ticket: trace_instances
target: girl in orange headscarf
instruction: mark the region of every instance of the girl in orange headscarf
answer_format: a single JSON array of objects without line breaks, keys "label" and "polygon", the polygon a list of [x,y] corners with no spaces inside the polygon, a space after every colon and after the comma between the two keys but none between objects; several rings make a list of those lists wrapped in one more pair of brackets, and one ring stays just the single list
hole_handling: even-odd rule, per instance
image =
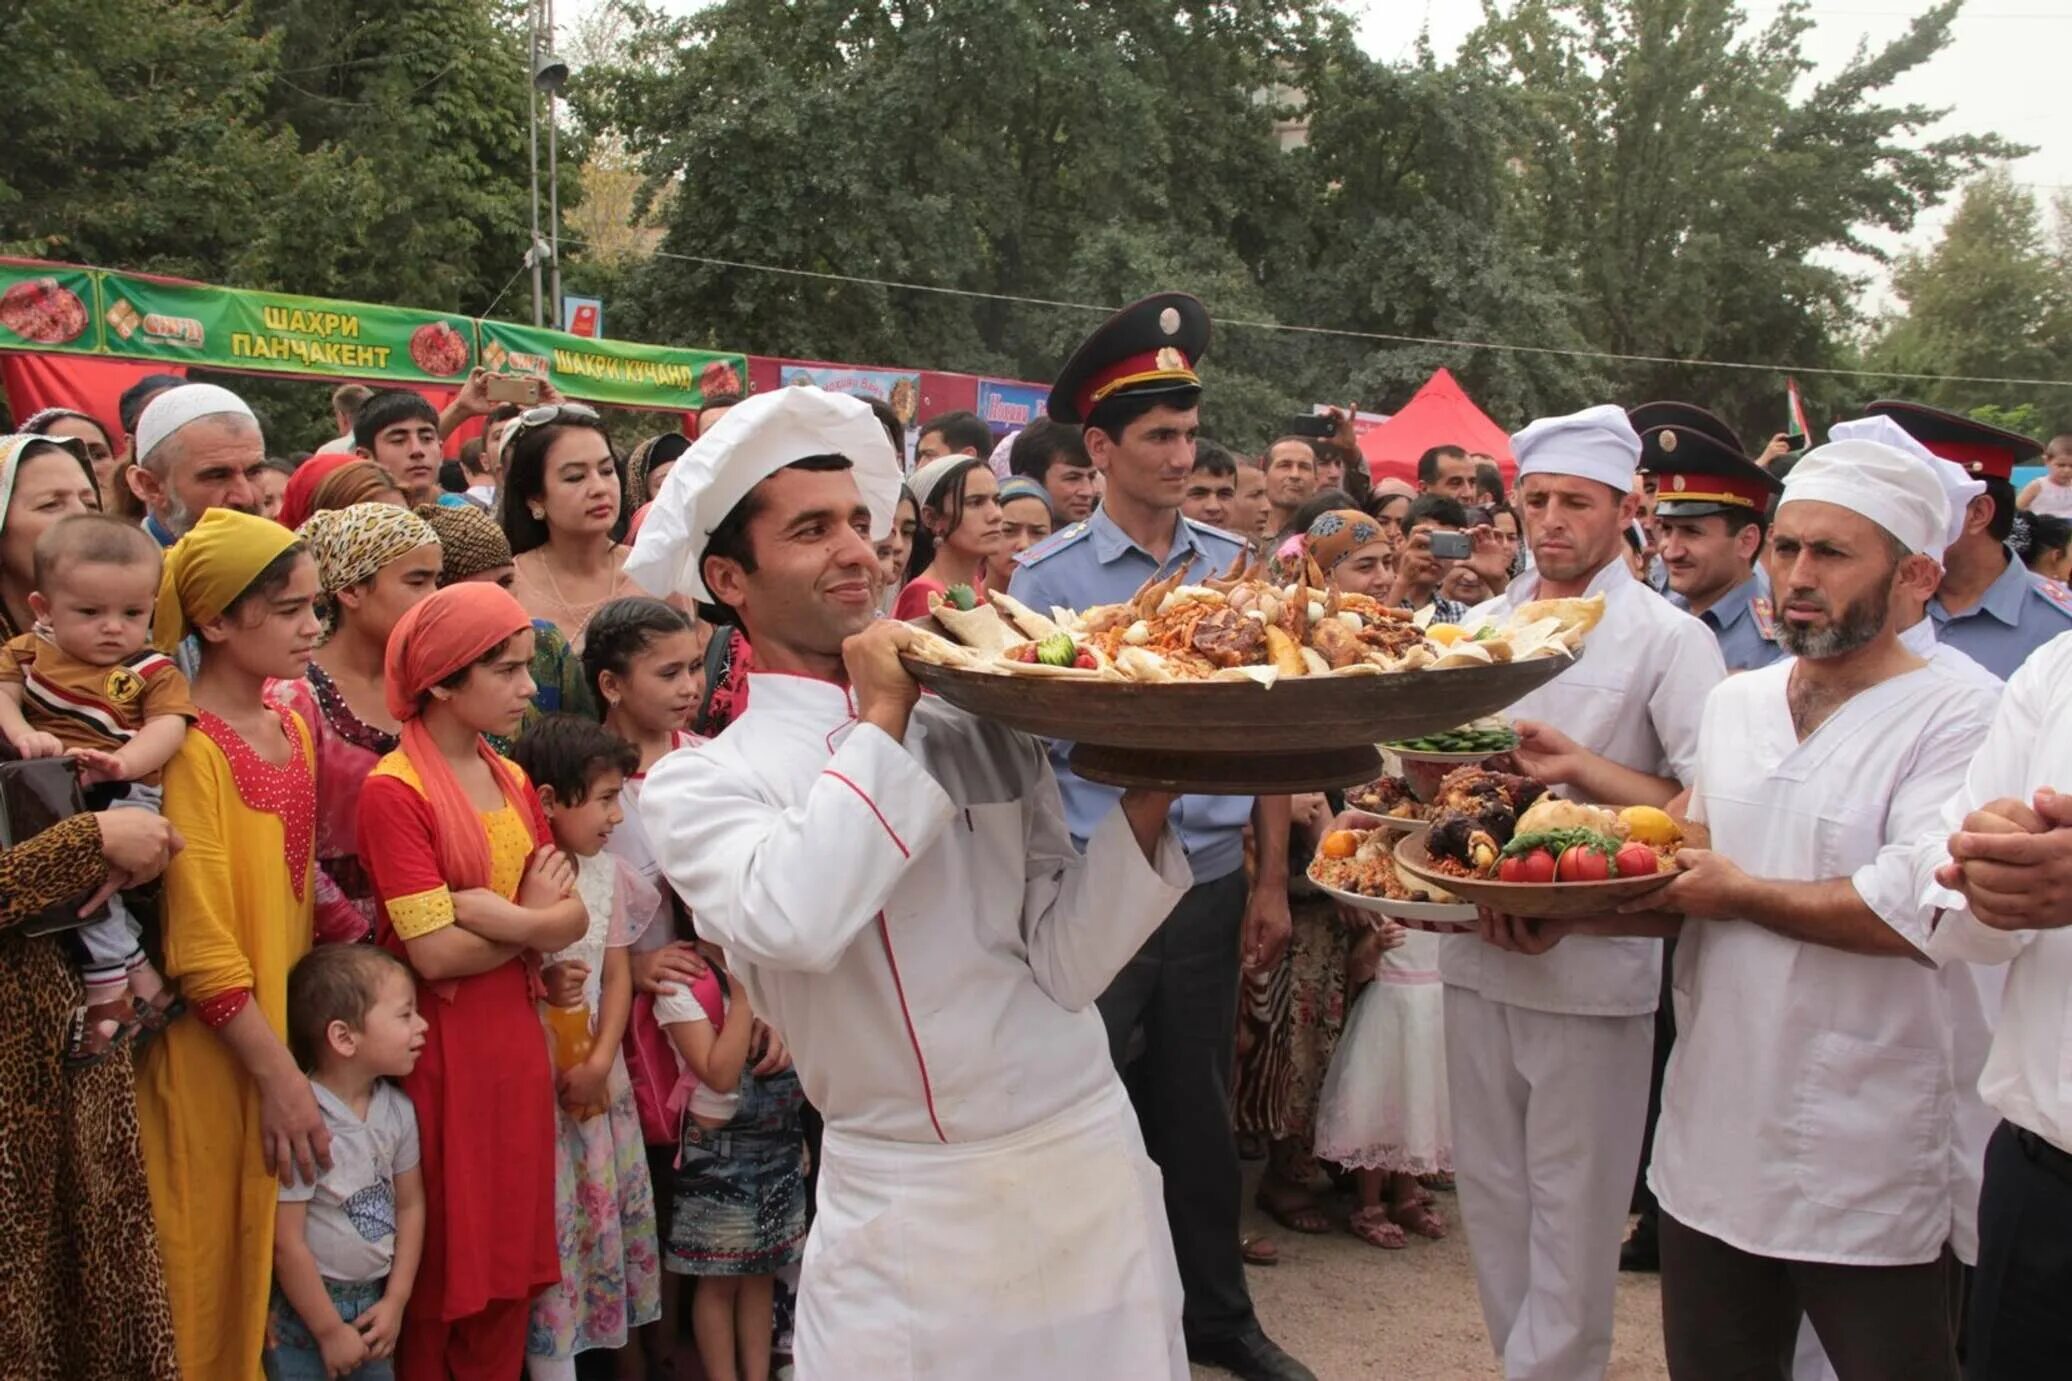
[{"label": "girl in orange headscarf", "polygon": [[386,658],[388,708],[402,726],[399,749],[380,760],[368,778],[359,805],[359,850],[381,908],[378,940],[405,959],[419,977],[419,1009],[429,1023],[425,1051],[404,1086],[417,1111],[427,1212],[423,1256],[396,1355],[403,1381],[508,1381],[522,1371],[531,1298],[559,1278],[554,1212],[555,1083],[535,1006],[539,953],[563,948],[584,933],[588,920],[568,860],[550,845],[546,820],[523,772],[491,750],[482,735],[514,733],[530,701],[533,629],[524,608],[498,586],[476,583],[442,589],[407,612],[391,632]]}]

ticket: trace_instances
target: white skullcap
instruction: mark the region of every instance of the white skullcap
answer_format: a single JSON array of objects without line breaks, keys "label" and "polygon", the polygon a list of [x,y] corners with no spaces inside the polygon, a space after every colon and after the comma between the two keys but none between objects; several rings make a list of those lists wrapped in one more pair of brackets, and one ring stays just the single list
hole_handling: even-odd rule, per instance
[{"label": "white skullcap", "polygon": [[930,496],[937,486],[943,483],[950,472],[960,466],[987,463],[960,452],[937,458],[917,468],[907,480],[908,492],[912,494],[917,504],[927,506],[930,502]]},{"label": "white skullcap", "polygon": [[135,455],[140,459],[148,457],[158,445],[189,424],[204,417],[223,416],[242,417],[257,426],[257,419],[243,399],[228,389],[209,383],[186,383],[159,394],[146,406],[137,423]]},{"label": "white skullcap", "polygon": [[1531,474],[1567,475],[1598,481],[1624,494],[1630,490],[1641,452],[1641,442],[1623,408],[1601,404],[1570,415],[1537,419],[1509,439],[1520,482]]},{"label": "white skullcap", "polygon": [[703,603],[713,600],[701,577],[702,558],[711,533],[757,484],[791,463],[811,456],[837,454],[851,460],[853,477],[871,515],[874,541],[888,533],[900,490],[900,465],[884,427],[864,400],[803,384],[752,396],[731,409],[708,432],[698,438],[667,475],[624,567],[629,577],[658,598],[680,593]]},{"label": "white skullcap", "polygon": [[1945,532],[1944,548],[1954,544],[1963,534],[1966,514],[1970,501],[1986,492],[1985,481],[1972,478],[1960,465],[1936,455],[1889,416],[1875,415],[1869,417],[1835,423],[1829,431],[1831,441],[1862,440],[1882,443],[1916,456],[1928,463],[1942,485],[1950,507],[1950,513]]},{"label": "white skullcap", "polygon": [[1014,441],[1019,434],[1019,429],[1008,432],[996,445],[991,452],[988,463],[990,468],[998,480],[1005,481],[1011,476],[1011,454]]},{"label": "white skullcap", "polygon": [[1777,508],[1801,501],[1820,501],[1842,507],[1871,520],[1914,553],[1939,558],[1945,544],[1949,505],[1940,477],[1914,453],[1876,441],[1845,439],[1808,450],[1787,478]]}]

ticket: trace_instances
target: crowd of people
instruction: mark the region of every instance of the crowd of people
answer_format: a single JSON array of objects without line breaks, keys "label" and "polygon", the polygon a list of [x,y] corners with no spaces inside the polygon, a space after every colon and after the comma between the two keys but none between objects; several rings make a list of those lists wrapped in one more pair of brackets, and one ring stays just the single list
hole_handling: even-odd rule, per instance
[{"label": "crowd of people", "polygon": [[[0,853],[5,1165],[0,1172],[0,1357],[37,1379],[669,1377],[685,1331],[705,1378],[890,1378],[1186,1377],[1189,1360],[1281,1381],[1312,1373],[1260,1326],[1245,1275],[1279,1253],[1240,1225],[1247,1157],[1258,1207],[1287,1233],[1346,1232],[1386,1252],[1464,1231],[1497,1366],[1512,1378],[1603,1376],[1619,1269],[1660,1271],[1669,1369],[1676,1377],[2040,1377],[2063,1363],[2072,1136],[2061,1086],[2071,779],[2071,452],[1914,403],[1873,403],[1818,445],[1750,447],[1699,405],[1597,406],[1523,427],[1509,459],[1434,446],[1406,479],[1371,474],[1347,413],[1291,420],[1256,459],[1198,435],[1207,314],[1167,293],[1111,318],[1060,368],[1045,417],[1002,439],[969,412],[924,421],[911,469],[889,408],[803,386],[727,399],[624,451],[585,404],[493,405],[480,372],[443,412],[409,390],[338,389],[336,441],[281,462],[232,389],[152,375],[123,398],[117,425],[52,407],[0,440],[0,732],[18,759],[71,759],[83,809]],[[1464,630],[1536,599],[1602,595],[1605,613],[1577,664],[1512,707],[1515,769],[1581,801],[1664,807],[1710,837],[1629,912],[1560,924],[1493,915],[1446,935],[1339,907],[1305,876],[1330,830],[1369,822],[1337,792],[1259,798],[1103,787],[1048,745],[923,697],[898,660],[911,620],[1003,590],[1036,609],[1113,603],[1171,572],[1251,561]],[[2047,474],[2017,494],[2013,466],[2041,453]],[[477,416],[485,431],[445,462],[447,438]]]}]

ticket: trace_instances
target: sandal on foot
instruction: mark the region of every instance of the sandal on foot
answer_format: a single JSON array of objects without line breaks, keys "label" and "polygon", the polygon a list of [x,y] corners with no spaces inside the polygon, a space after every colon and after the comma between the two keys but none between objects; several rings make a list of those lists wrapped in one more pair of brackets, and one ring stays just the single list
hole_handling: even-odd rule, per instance
[{"label": "sandal on foot", "polygon": [[169,987],[162,992],[158,1001],[133,998],[132,1023],[135,1029],[135,1045],[140,1048],[169,1028],[174,1021],[187,1011],[186,1003]]},{"label": "sandal on foot", "polygon": [[1321,1208],[1308,1196],[1299,1192],[1283,1197],[1276,1196],[1262,1184],[1255,1197],[1256,1206],[1281,1226],[1290,1231],[1310,1235],[1328,1234],[1332,1229],[1332,1224]]},{"label": "sandal on foot", "polygon": [[1261,1234],[1243,1234],[1240,1239],[1241,1256],[1245,1264],[1250,1266],[1269,1267],[1279,1264],[1280,1259],[1277,1245],[1269,1238]]},{"label": "sandal on foot", "polygon": [[1378,1206],[1357,1209],[1348,1220],[1348,1230],[1356,1237],[1371,1246],[1386,1250],[1402,1250],[1408,1245],[1402,1227],[1392,1220],[1386,1208]]},{"label": "sandal on foot", "polygon": [[1387,1211],[1390,1218],[1402,1228],[1419,1236],[1432,1240],[1440,1240],[1447,1236],[1448,1226],[1443,1218],[1425,1202],[1408,1202],[1389,1206]]},{"label": "sandal on foot", "polygon": [[82,1069],[99,1064],[122,1047],[134,1033],[134,1028],[109,1015],[106,1003],[90,1007],[83,1004],[74,1008],[67,1021],[65,1049],[61,1061],[63,1068]]},{"label": "sandal on foot", "polygon": [[1419,1184],[1427,1190],[1453,1192],[1456,1188],[1455,1176],[1448,1172],[1436,1172],[1418,1177]]}]

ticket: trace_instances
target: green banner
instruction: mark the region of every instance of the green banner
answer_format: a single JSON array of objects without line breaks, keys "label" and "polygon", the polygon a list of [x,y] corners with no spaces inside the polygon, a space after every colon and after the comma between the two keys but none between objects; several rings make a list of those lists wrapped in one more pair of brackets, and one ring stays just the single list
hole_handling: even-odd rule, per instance
[{"label": "green banner", "polygon": [[94,273],[90,270],[0,262],[0,349],[86,353],[97,353],[103,348]]},{"label": "green banner", "polygon": [[127,357],[156,359],[242,371],[459,385],[476,361],[474,322],[468,317],[375,305],[153,280],[112,272],[101,273],[107,352]]},{"label": "green banner", "polygon": [[543,375],[567,397],[605,403],[648,408],[693,410],[709,395],[744,392],[747,369],[744,355],[584,338],[558,331],[485,320],[479,322],[483,364],[494,371]]}]

